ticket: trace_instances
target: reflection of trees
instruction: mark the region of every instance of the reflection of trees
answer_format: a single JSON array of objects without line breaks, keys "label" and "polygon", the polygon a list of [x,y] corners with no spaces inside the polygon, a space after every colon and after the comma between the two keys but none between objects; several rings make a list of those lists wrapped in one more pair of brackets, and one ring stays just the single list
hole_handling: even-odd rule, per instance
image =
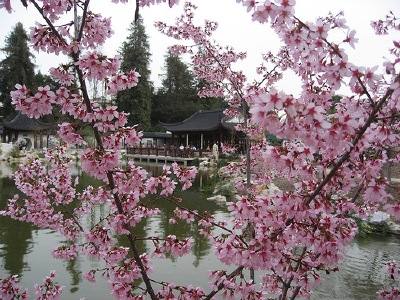
[{"label": "reflection of trees", "polygon": [[[196,268],[198,266],[202,258],[209,254],[211,246],[207,238],[199,234],[199,227],[197,221],[189,224],[185,221],[179,220],[176,224],[172,224],[168,221],[174,216],[173,210],[175,209],[176,205],[162,198],[156,201],[157,206],[161,211],[159,229],[164,237],[173,234],[180,238],[194,237],[194,242],[192,248],[192,253],[196,258],[193,264]],[[177,192],[176,196],[183,199],[183,205],[190,210],[197,210],[201,214],[206,210],[209,214],[213,214],[221,209],[216,203],[206,200],[204,195],[194,189],[186,191]]]},{"label": "reflection of trees", "polygon": [[[198,227],[197,222],[188,225],[184,220],[175,225],[169,223],[169,219],[173,216],[173,212],[175,205],[170,203],[165,199],[159,199],[153,203],[161,210],[161,215],[149,220],[146,219],[137,224],[132,233],[138,238],[137,242],[140,253],[149,252],[152,243],[141,238],[149,237],[155,230],[160,238],[167,235],[173,234],[183,238],[191,236],[194,238],[194,243],[192,248],[192,252],[195,257],[193,264],[196,268],[202,259],[208,254],[211,246],[208,240],[198,233]],[[0,256],[3,262],[3,269],[12,274],[23,275],[24,268],[28,267],[30,262],[24,262],[25,255],[29,252],[29,248],[32,244],[32,234],[33,226],[27,223],[15,221],[7,217],[0,217]],[[205,209],[211,214],[222,209],[214,203],[206,200],[204,194],[198,192],[198,178],[194,185],[189,191],[180,192],[176,195],[184,200],[182,204],[192,210],[198,210],[201,214]],[[81,272],[81,264],[79,258],[65,263],[66,271],[71,275],[71,294],[77,290],[82,279]],[[11,178],[0,178],[0,188],[1,194],[0,205],[0,209],[4,209],[6,204],[6,199],[12,198],[14,194],[18,193]],[[107,205],[96,205],[86,220],[87,226],[91,227],[96,223],[107,216],[109,212]],[[102,183],[81,172],[78,164],[76,175],[79,176],[79,183],[76,190],[81,191],[89,185],[98,186]],[[118,245],[128,246],[124,236],[116,236]],[[77,206],[77,202],[73,202],[68,205],[68,209],[72,211]],[[160,166],[156,166],[152,172],[156,176],[159,172]]]},{"label": "reflection of trees", "polygon": [[81,282],[81,267],[80,262],[78,257],[77,259],[75,259],[67,261],[67,264],[66,269],[69,273],[71,276],[71,285],[70,292],[73,293],[77,291],[78,291],[80,282]]},{"label": "reflection of trees", "polygon": [[[137,237],[136,243],[139,253],[143,253],[147,252],[146,242],[145,238],[148,236],[147,233],[146,229],[147,225],[147,219],[143,219],[131,230],[132,234],[136,239]],[[129,247],[128,241],[125,237],[125,235],[118,235],[117,237],[116,235],[118,245],[123,245],[121,246]]]},{"label": "reflection of trees", "polygon": [[210,241],[209,243],[208,239],[201,235],[197,234],[197,237],[195,237],[195,242],[193,246],[192,251],[196,259],[193,263],[194,267],[198,267],[201,260],[204,257],[209,253],[209,250],[211,246]]},{"label": "reflection of trees", "polygon": [[[16,221],[8,217],[0,216],[0,244],[2,245],[0,255],[3,260],[4,269],[8,270],[10,275],[21,275],[26,264],[24,261],[24,257],[27,253],[32,242],[32,226],[28,223]],[[17,193],[17,190],[14,186],[13,179],[9,178],[0,178],[0,187],[1,193],[0,210],[6,209],[6,200],[13,197],[13,195]]]},{"label": "reflection of trees", "polygon": [[[197,268],[202,258],[208,255],[211,245],[208,239],[198,233],[199,227],[196,220],[194,223],[189,224],[184,221],[178,221],[177,224],[172,224],[168,221],[174,216],[173,212],[176,206],[162,197],[156,200],[155,196],[148,196],[146,203],[151,206],[153,204],[161,210],[161,215],[155,218],[159,222],[155,222],[142,220],[133,230],[134,235],[139,238],[150,236],[148,230],[159,232],[158,237],[162,238],[169,235],[175,235],[180,238],[186,238],[192,236],[194,240],[192,252],[196,259],[192,264]],[[222,209],[216,203],[206,200],[206,195],[200,192],[200,176],[197,176],[192,186],[189,190],[185,191],[176,192],[176,196],[182,198],[184,206],[191,210],[197,210],[200,214],[204,211],[208,211],[210,215]],[[157,176],[162,173],[162,165],[158,164],[142,163],[138,163],[148,171],[150,176]],[[119,244],[127,246],[126,241],[119,236],[118,241]],[[209,178],[208,173],[205,173],[202,179],[203,183],[208,181]],[[139,245],[140,250],[146,251],[146,244],[143,240],[143,244]],[[174,261],[173,256],[167,255],[168,258]],[[159,226],[153,229],[152,226]]]},{"label": "reflection of trees", "polygon": [[386,271],[385,262],[392,260],[400,261],[400,251],[397,238],[390,236],[371,235],[366,237],[358,237],[351,243],[343,261],[339,262],[339,272],[332,272],[328,275],[325,274],[322,276],[326,279],[314,293],[311,299],[325,299],[328,295],[330,299],[364,299],[366,295],[371,295],[370,299],[374,299],[377,291],[393,283]]}]

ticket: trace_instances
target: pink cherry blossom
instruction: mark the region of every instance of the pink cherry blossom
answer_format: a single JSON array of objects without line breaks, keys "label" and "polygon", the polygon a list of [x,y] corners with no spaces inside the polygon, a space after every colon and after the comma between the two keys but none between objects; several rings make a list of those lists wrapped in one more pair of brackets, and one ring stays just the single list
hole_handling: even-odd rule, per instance
[{"label": "pink cherry blossom", "polygon": [[50,72],[55,81],[68,86],[72,85],[75,77],[73,73],[68,70],[68,68],[61,66],[62,67],[54,68],[50,68],[49,72]]},{"label": "pink cherry blossom", "polygon": [[[394,300],[399,298],[400,296],[400,289],[397,287],[392,287],[386,290],[381,290],[377,292],[378,298],[379,299]],[[392,280],[396,280],[397,281],[400,275],[400,273],[397,262],[395,261],[389,261],[387,264],[387,272]]]},{"label": "pink cherry blossom", "polygon": [[112,95],[116,94],[119,91],[136,86],[139,80],[140,74],[134,71],[130,71],[129,73],[119,73],[111,77],[108,81],[106,89],[107,89],[107,94]]},{"label": "pink cherry blossom", "polygon": [[0,9],[4,8],[10,13],[12,13],[13,10],[11,6],[11,0],[1,0],[0,3]]},{"label": "pink cherry blossom", "polygon": [[43,284],[41,285],[36,284],[34,287],[35,294],[37,300],[56,300],[60,299],[61,295],[62,292],[64,287],[62,286],[57,285],[53,280],[56,276],[55,271],[51,271],[50,274],[43,279]]},{"label": "pink cherry blossom", "polygon": [[114,74],[118,71],[119,65],[120,64],[117,57],[110,59],[103,55],[96,52],[92,52],[82,56],[82,58],[75,64],[83,71],[84,77],[90,80],[97,79],[95,80],[100,80],[103,78],[110,76]]},{"label": "pink cherry blossom", "polygon": [[58,135],[62,138],[62,139],[68,143],[76,145],[81,145],[86,144],[82,136],[78,133],[76,131],[71,123],[63,123],[59,125]]},{"label": "pink cherry blossom", "polygon": [[0,294],[1,298],[5,300],[24,299],[28,299],[28,294],[27,290],[21,291],[21,287],[19,283],[18,276],[14,275],[8,278],[2,279],[1,278],[0,289]]}]

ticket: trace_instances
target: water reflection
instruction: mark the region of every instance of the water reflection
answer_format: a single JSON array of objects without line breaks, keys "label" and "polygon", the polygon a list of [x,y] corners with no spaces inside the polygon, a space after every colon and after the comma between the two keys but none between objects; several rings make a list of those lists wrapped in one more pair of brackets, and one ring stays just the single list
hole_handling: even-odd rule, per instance
[{"label": "water reflection", "polygon": [[[62,237],[53,231],[39,229],[26,223],[14,221],[7,217],[0,217],[0,277],[5,277],[14,274],[20,275],[22,283],[32,290],[32,286],[46,276],[51,269],[55,269],[59,275],[58,280],[60,284],[70,288],[64,292],[64,297],[71,298],[67,295],[75,294],[73,298],[84,296],[95,297],[96,293],[101,298],[104,293],[108,293],[107,286],[103,284],[94,291],[92,284],[82,280],[82,272],[99,267],[96,261],[81,257],[75,260],[66,262],[53,259],[50,254],[50,249],[54,249],[58,244],[63,243]],[[171,264],[181,269],[183,260],[189,260],[191,265],[201,269],[201,261],[209,254],[211,245],[208,240],[198,234],[198,224],[188,224],[184,222],[179,222],[175,225],[170,224],[169,220],[173,215],[174,205],[164,199],[150,199],[161,211],[160,215],[150,219],[142,220],[134,229],[135,236],[144,238],[150,236],[162,236],[173,234],[184,237],[193,236],[194,241],[191,255],[181,259],[177,259],[170,257],[164,260],[155,261],[155,269],[162,270],[154,275],[160,278],[164,277],[164,272],[170,273]],[[214,203],[205,200],[205,195],[199,192],[200,179],[196,179],[192,191],[178,192],[177,197],[182,197],[189,208],[201,211],[205,209],[214,215],[224,211]],[[17,192],[11,174],[17,168],[2,162],[0,178],[0,209],[5,209],[6,200],[12,197]],[[79,164],[74,164],[71,168],[73,175],[79,178],[77,190],[81,191],[88,185],[98,186],[100,182],[82,173]],[[105,205],[95,205],[85,221],[88,227],[92,227],[100,220],[105,218],[109,212]],[[151,175],[159,175],[162,171],[162,164],[148,164],[144,166]],[[152,243],[144,240],[138,243],[139,252],[149,252],[152,248]],[[184,278],[188,280],[185,284],[195,283],[192,273]],[[116,237],[119,244],[126,245],[125,237]],[[204,271],[210,268],[209,259],[205,259],[208,263],[203,267]],[[206,174],[202,180],[206,182]],[[205,285],[204,281],[198,284]],[[179,277],[174,279],[179,282]],[[202,278],[206,276],[195,276]]]},{"label": "water reflection", "polygon": [[335,300],[344,299],[352,300],[365,299],[377,299],[376,292],[381,289],[390,285],[391,281],[386,271],[386,262],[393,259],[400,261],[400,241],[398,237],[394,236],[370,236],[368,237],[360,237],[351,243],[345,258],[339,265],[341,271],[324,276],[325,280],[318,288],[310,299],[319,299],[329,297],[329,299]]},{"label": "water reflection", "polygon": [[[18,275],[22,275],[23,271],[27,266],[27,262],[24,261],[24,256],[32,249],[32,226],[26,223],[15,221],[9,218],[0,217],[0,257],[2,257],[1,268],[7,271],[7,275],[15,274]],[[5,176],[0,179],[0,210],[5,208],[7,199],[13,197],[16,192],[13,180],[9,175],[12,173],[11,168],[3,163],[1,167],[2,172]]]},{"label": "water reflection", "polygon": [[[177,206],[163,198],[158,198],[154,196],[149,196],[146,202],[160,209],[161,213],[155,217],[143,220],[133,229],[133,233],[136,237],[143,238],[151,236],[156,236],[161,237],[169,235],[174,235],[185,238],[191,236],[194,240],[192,250],[193,258],[192,265],[198,267],[203,258],[210,254],[211,245],[208,239],[198,233],[199,226],[196,222],[189,224],[182,220],[178,220],[177,224],[171,224],[169,220],[174,216],[173,209]],[[191,189],[186,191],[177,191],[176,196],[183,199],[182,204],[190,210],[197,210],[201,212],[206,210],[211,214],[215,214],[226,213],[226,209],[219,207],[216,203],[206,200],[207,194],[200,192],[200,184],[207,184],[207,173],[201,173],[195,180]],[[149,163],[141,165],[146,168],[150,175],[156,176],[162,173],[162,165]],[[152,241],[140,243],[139,250],[148,253],[152,248]],[[123,237],[119,237],[118,241],[123,245],[127,246],[126,241]],[[166,257],[171,261],[175,262],[178,260],[170,255]]]},{"label": "water reflection", "polygon": [[[96,286],[82,279],[82,272],[99,267],[97,262],[88,258],[80,257],[73,261],[66,262],[53,259],[49,251],[62,242],[62,237],[52,231],[38,229],[28,224],[14,221],[9,218],[0,216],[0,277],[18,274],[22,279],[22,283],[28,287],[32,293],[33,284],[38,282],[54,268],[59,276],[57,279],[60,284],[69,287],[63,294],[63,299],[78,299],[85,296],[89,299],[107,299],[109,294],[106,283],[100,278]],[[355,240],[349,247],[349,251],[347,257],[340,266],[340,272],[330,274],[325,276],[326,280],[316,291],[310,299],[314,300],[319,299],[376,299],[376,291],[386,286],[390,282],[385,272],[385,262],[390,259],[400,260],[400,241],[394,237],[369,237]],[[208,269],[223,267],[211,253],[211,245],[208,240],[198,234],[198,227],[196,223],[190,224],[180,220],[175,226],[168,221],[173,215],[174,205],[164,199],[147,199],[161,210],[161,214],[152,218],[141,221],[134,230],[134,235],[138,237],[161,236],[172,234],[185,237],[193,236],[194,240],[192,251],[189,255],[179,258],[156,259],[153,264],[155,279],[161,280],[166,278],[179,284],[191,284],[208,288],[206,273]],[[191,209],[202,211],[207,210],[210,214],[214,214],[217,220],[228,219],[229,215],[225,208],[205,199],[207,195],[199,191],[201,183],[206,184],[209,176],[204,174],[196,179],[193,189],[183,192],[179,192],[177,196],[182,197],[184,205]],[[0,178],[0,209],[4,209],[6,200],[17,193],[12,180],[8,175]],[[87,226],[92,226],[108,214],[108,208],[104,205],[98,205],[93,208],[91,213],[86,220]],[[90,184],[96,186],[99,182],[82,173],[78,164],[73,166],[73,172],[79,179],[78,191]],[[153,175],[159,175],[163,166],[155,164],[147,164],[146,169]],[[138,246],[140,252],[149,252],[152,248],[152,243],[143,241]],[[127,245],[124,237],[118,237],[118,244]],[[6,173],[10,173],[7,168],[0,166]]]}]

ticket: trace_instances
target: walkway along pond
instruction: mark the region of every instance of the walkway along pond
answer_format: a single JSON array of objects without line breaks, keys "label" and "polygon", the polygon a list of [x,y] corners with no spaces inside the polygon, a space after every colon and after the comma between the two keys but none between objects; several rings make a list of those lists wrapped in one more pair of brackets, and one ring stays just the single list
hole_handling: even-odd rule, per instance
[{"label": "walkway along pond", "polygon": [[152,147],[143,147],[140,143],[140,147],[133,147],[127,148],[126,153],[127,157],[136,161],[143,162],[169,163],[174,162],[181,163],[185,166],[190,165],[193,160],[198,159],[205,159],[211,155],[211,151],[206,149],[201,149],[197,150],[185,147],[182,149],[176,147],[172,145],[171,146],[159,147],[156,146]]},{"label": "walkway along pond", "polygon": [[[33,285],[39,281],[52,270],[56,270],[58,283],[66,287],[63,293],[62,300],[79,299],[84,296],[86,300],[93,300],[112,299],[104,281],[100,277],[97,284],[88,283],[82,276],[81,272],[97,266],[95,261],[81,257],[74,261],[66,262],[52,258],[50,252],[57,244],[61,240],[60,236],[49,230],[38,229],[28,224],[14,221],[4,217],[0,217],[0,278],[18,273],[22,282],[33,296]],[[400,261],[400,239],[395,236],[369,236],[358,238],[350,244],[347,258],[339,265],[340,271],[324,275],[325,280],[310,299],[315,300],[319,299],[342,300],[376,299],[376,292],[392,283],[385,271],[385,263],[389,260],[394,260]],[[206,271],[211,268],[217,268],[221,265],[214,257],[211,252],[211,244],[203,237],[198,235],[196,225],[182,223],[172,229],[168,221],[174,207],[165,202],[161,208],[162,214],[139,224],[136,228],[137,232],[148,235],[177,232],[186,235],[193,235],[195,240],[193,248],[190,255],[180,258],[169,258],[155,261],[153,266],[156,271],[155,275],[157,279],[167,278],[180,284],[192,284],[196,286],[208,287]],[[200,174],[193,189],[180,194],[192,209],[207,210],[221,220],[230,218],[226,208],[206,199],[209,195],[199,191],[200,182],[207,183],[208,174]],[[1,162],[0,168],[5,176],[0,176],[0,209],[4,208],[6,199],[10,198],[17,192],[7,169],[11,169],[8,164]],[[98,205],[92,212],[91,217],[86,220],[89,225],[107,212],[107,207]],[[81,174],[78,167],[76,171],[80,179],[80,185],[95,184],[93,180]],[[146,164],[146,168],[153,174],[158,174],[161,164]],[[140,250],[150,249],[150,244],[143,242]]]}]

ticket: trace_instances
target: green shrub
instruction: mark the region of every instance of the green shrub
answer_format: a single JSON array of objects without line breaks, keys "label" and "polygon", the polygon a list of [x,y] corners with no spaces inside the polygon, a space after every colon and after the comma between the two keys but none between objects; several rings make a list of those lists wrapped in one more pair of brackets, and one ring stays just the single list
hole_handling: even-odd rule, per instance
[{"label": "green shrub", "polygon": [[18,146],[14,147],[13,147],[10,153],[10,156],[13,158],[18,158],[20,155],[20,150]]},{"label": "green shrub", "polygon": [[219,154],[219,159],[227,159],[229,155],[224,153],[220,153],[222,154]]},{"label": "green shrub", "polygon": [[229,163],[227,160],[223,159],[219,159],[217,162],[217,169],[219,169],[223,167],[228,165]]},{"label": "green shrub", "polygon": [[199,157],[198,159],[197,157],[195,158],[191,161],[191,166],[199,167],[200,163]]},{"label": "green shrub", "polygon": [[358,217],[354,216],[350,217],[354,220],[357,225],[358,230],[357,235],[360,236],[364,237],[367,235],[372,233],[374,229],[369,226],[364,221],[364,220]]},{"label": "green shrub", "polygon": [[220,190],[219,194],[226,197],[227,198],[229,198],[233,196],[232,190],[228,188],[224,188]]},{"label": "green shrub", "polygon": [[355,216],[350,217],[356,222],[358,229],[357,235],[363,237],[368,236],[366,235],[374,234],[386,236],[390,233],[390,228],[388,224],[387,223],[376,225],[371,224],[360,218]]},{"label": "green shrub", "polygon": [[217,171],[214,171],[209,177],[209,178],[206,183],[203,183],[201,190],[201,191],[206,193],[209,194],[213,194],[215,187],[220,181],[220,179],[217,173]]},{"label": "green shrub", "polygon": [[234,160],[238,158],[239,157],[238,153],[222,153],[219,155],[219,159],[228,160]]}]

